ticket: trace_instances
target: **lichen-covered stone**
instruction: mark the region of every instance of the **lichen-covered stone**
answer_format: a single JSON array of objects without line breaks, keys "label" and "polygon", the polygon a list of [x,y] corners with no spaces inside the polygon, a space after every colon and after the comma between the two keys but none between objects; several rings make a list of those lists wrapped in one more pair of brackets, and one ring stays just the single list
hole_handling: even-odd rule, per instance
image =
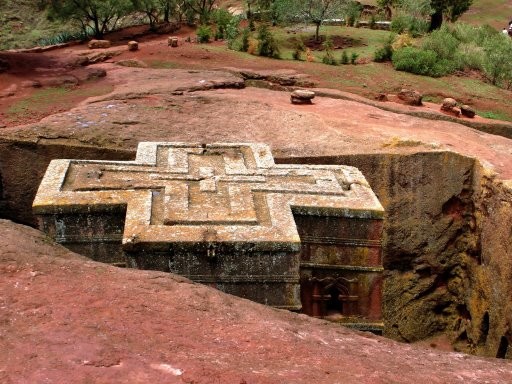
[{"label": "lichen-covered stone", "polygon": [[128,50],[131,51],[137,51],[139,48],[139,43],[136,41],[129,41],[128,44]]},{"label": "lichen-covered stone", "polygon": [[178,37],[174,36],[170,36],[169,38],[168,36],[168,46],[173,47],[178,47]]},{"label": "lichen-covered stone", "polygon": [[445,98],[442,103],[441,108],[444,111],[451,111],[457,106],[457,102],[455,99],[451,98]]},{"label": "lichen-covered stone", "polygon": [[108,40],[101,40],[91,39],[93,40],[89,41],[88,46],[89,49],[95,49],[108,48],[111,46],[111,42]]},{"label": "lichen-covered stone", "polygon": [[403,89],[398,93],[397,97],[405,103],[405,104],[415,106],[421,106],[422,104],[422,97],[423,97],[421,93],[417,91],[408,89]]},{"label": "lichen-covered stone", "polygon": [[471,107],[468,105],[462,105],[460,108],[462,115],[469,118],[474,118],[474,117],[476,114],[475,110]]},{"label": "lichen-covered stone", "polygon": [[296,90],[291,93],[291,102],[294,104],[311,104],[312,100],[315,96],[315,92],[307,90]]}]

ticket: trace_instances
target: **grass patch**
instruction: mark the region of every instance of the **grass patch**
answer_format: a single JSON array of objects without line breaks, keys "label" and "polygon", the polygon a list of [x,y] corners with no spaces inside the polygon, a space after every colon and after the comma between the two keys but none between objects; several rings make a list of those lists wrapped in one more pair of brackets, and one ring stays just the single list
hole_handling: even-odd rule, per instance
[{"label": "grass patch", "polygon": [[[373,30],[365,28],[359,28],[335,26],[323,26],[320,31],[321,35],[326,37],[341,36],[347,37],[358,42],[357,46],[341,49],[337,49],[333,51],[337,59],[339,59],[343,50],[350,54],[355,53],[361,58],[373,58],[373,54],[375,50],[383,45],[388,39],[390,32],[379,30]],[[277,28],[272,30],[275,37],[278,42],[282,58],[288,60],[292,60],[295,47],[294,40],[299,39],[306,40],[314,34],[314,27],[304,27],[302,28],[287,29]],[[321,62],[325,52],[319,51],[312,51],[316,61]]]},{"label": "grass patch", "polygon": [[462,15],[460,20],[477,26],[488,24],[499,30],[507,26],[510,19],[509,19],[512,14],[512,3],[508,0],[475,0],[469,10],[469,11]]},{"label": "grass patch", "polygon": [[147,62],[150,68],[157,69],[174,69],[179,68],[178,64],[174,62],[162,60],[151,60]]},{"label": "grass patch", "polygon": [[57,112],[65,110],[73,106],[76,101],[94,96],[104,95],[112,91],[113,87],[110,85],[100,85],[102,86],[84,88],[69,86],[51,87],[37,90],[30,96],[11,105],[5,112],[6,120],[10,123],[22,122],[28,120],[32,120],[38,118]]},{"label": "grass patch", "polygon": [[490,119],[506,121],[512,121],[512,117],[509,115],[503,112],[497,111],[477,111],[477,114],[482,117]]}]

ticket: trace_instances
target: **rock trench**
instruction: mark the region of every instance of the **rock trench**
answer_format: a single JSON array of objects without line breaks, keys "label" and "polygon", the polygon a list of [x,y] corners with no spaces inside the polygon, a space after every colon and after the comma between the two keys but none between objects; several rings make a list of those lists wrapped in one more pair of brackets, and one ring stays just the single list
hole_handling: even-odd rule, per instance
[{"label": "rock trench", "polygon": [[[512,253],[509,239],[512,216],[510,191],[497,181],[474,159],[449,152],[422,152],[410,154],[359,154],[336,156],[295,157],[281,156],[275,160],[280,163],[343,164],[358,167],[367,178],[386,210],[384,237],[384,263],[386,276],[383,294],[384,335],[398,341],[413,342],[443,335],[447,336],[457,350],[492,357],[511,357],[508,348],[512,308],[507,298],[512,289],[509,277],[512,272],[511,261],[498,256]],[[107,148],[85,147],[64,141],[60,143],[1,140],[0,145],[0,197],[1,217],[32,226],[36,225],[31,209],[32,200],[49,161],[55,158],[68,158],[122,160],[132,159],[135,151]]]}]

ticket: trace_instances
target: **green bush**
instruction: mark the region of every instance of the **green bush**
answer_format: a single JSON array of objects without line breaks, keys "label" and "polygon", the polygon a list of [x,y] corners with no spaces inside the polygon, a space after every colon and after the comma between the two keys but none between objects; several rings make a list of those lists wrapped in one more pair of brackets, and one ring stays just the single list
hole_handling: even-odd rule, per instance
[{"label": "green bush", "polygon": [[325,53],[321,61],[325,64],[332,65],[336,65],[338,64],[336,60],[333,55],[334,45],[331,38],[327,37],[325,41],[323,42],[322,46],[324,50]]},{"label": "green bush", "polygon": [[349,63],[349,58],[347,52],[344,50],[343,49],[341,57],[340,62],[342,65],[345,65]]},{"label": "green bush", "polygon": [[350,58],[350,60],[351,64],[355,65],[356,63],[356,61],[359,56],[357,53],[353,52]]},{"label": "green bush", "polygon": [[210,40],[212,36],[212,32],[210,27],[205,25],[200,25],[197,30],[197,39],[199,43],[208,43]]},{"label": "green bush", "polygon": [[222,39],[226,38],[226,31],[232,19],[238,19],[233,16],[225,9],[217,9],[213,11],[211,16],[217,28],[216,35],[215,37],[218,39]]},{"label": "green bush", "polygon": [[227,40],[227,44],[229,49],[235,49],[236,40],[240,33],[239,31],[239,27],[240,21],[239,17],[232,17],[230,21],[227,25],[225,31],[225,37]]},{"label": "green bush", "polygon": [[247,52],[249,48],[249,42],[251,34],[251,32],[249,28],[244,28],[242,32],[241,42],[240,51],[245,52]]},{"label": "green bush", "polygon": [[455,53],[454,60],[456,64],[457,68],[464,69],[482,70],[483,66],[484,57],[485,53],[483,47],[480,47],[473,42],[468,43],[461,43],[458,48],[457,52]]},{"label": "green bush", "polygon": [[441,59],[445,59],[452,60],[454,56],[457,51],[460,42],[451,32],[448,27],[444,26],[439,29],[434,31],[425,37],[423,41],[422,48],[426,50],[434,51]]},{"label": "green bush", "polygon": [[[482,71],[491,84],[508,89],[512,88],[512,40],[493,28],[487,25],[476,27],[460,23],[449,26],[444,26],[424,38],[421,48],[410,47],[394,48],[392,55],[393,66],[398,70],[435,77],[446,75],[458,70],[470,69]],[[375,61],[384,61],[390,54],[391,49],[385,46],[375,52]]]},{"label": "green bush", "polygon": [[422,35],[428,30],[429,25],[427,21],[422,19],[417,18],[409,15],[403,14],[399,14],[392,19],[390,28],[393,33],[399,34],[408,33],[414,37]]},{"label": "green bush", "polygon": [[385,45],[385,46],[378,49],[374,52],[374,61],[377,62],[381,62],[390,61],[392,57],[393,51],[391,45],[389,44],[390,45]]},{"label": "green bush", "polygon": [[424,50],[413,47],[404,47],[394,52],[392,56],[392,62],[395,69],[400,71],[404,71],[420,75],[424,75],[434,77],[438,77],[449,74],[455,70],[455,66],[454,63],[446,59],[439,58],[435,52],[430,50]]},{"label": "green bush", "polygon": [[294,60],[302,60],[302,56],[306,51],[306,47],[303,40],[300,38],[298,38],[295,43],[294,52],[293,50],[292,56]]},{"label": "green bush", "polygon": [[488,38],[484,45],[484,50],[483,69],[484,73],[488,79],[493,85],[497,85],[506,88],[510,88],[512,84],[512,40],[507,36],[498,35],[492,38]]},{"label": "green bush", "polygon": [[376,62],[380,62],[391,61],[392,56],[393,52],[392,44],[395,38],[395,34],[390,34],[387,41],[386,42],[382,47],[377,49],[374,53],[374,61]]},{"label": "green bush", "polygon": [[261,56],[276,58],[279,58],[280,56],[279,48],[275,39],[270,31],[266,25],[261,25],[258,29],[257,41],[259,42],[258,47],[258,54]]}]

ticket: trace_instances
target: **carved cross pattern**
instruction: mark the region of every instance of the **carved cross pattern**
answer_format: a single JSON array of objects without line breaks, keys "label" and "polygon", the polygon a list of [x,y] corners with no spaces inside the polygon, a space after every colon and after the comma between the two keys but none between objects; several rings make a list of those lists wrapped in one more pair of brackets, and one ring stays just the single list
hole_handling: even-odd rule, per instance
[{"label": "carved cross pattern", "polygon": [[222,242],[226,243],[249,242],[256,248],[298,250],[300,242],[292,213],[325,216],[360,214],[373,208],[380,211],[380,205],[357,168],[342,166],[286,165],[275,164],[268,146],[261,144],[213,144],[207,145],[179,143],[140,143],[135,161],[109,161],[53,160],[50,165],[41,184],[33,206],[36,214],[49,214],[78,211],[100,211],[112,206],[126,206],[126,215],[123,244],[154,242]]}]

